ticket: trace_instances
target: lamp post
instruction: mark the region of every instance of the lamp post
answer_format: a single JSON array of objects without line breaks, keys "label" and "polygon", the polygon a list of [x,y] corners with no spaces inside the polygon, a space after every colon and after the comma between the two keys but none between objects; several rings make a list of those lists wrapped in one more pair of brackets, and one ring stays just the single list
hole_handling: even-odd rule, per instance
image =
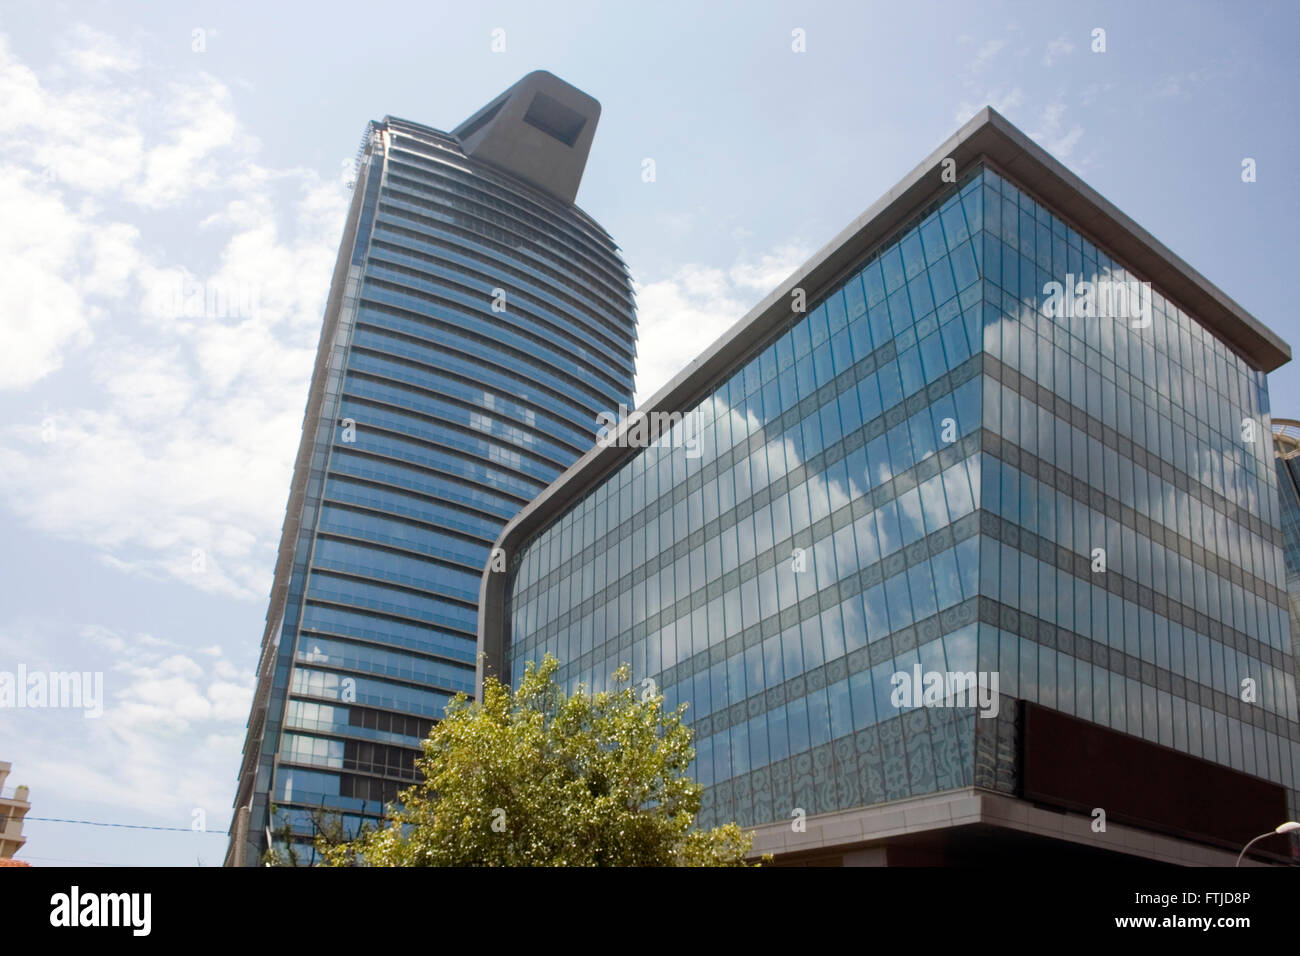
[{"label": "lamp post", "polygon": [[1256,842],[1269,836],[1276,834],[1283,834],[1295,831],[1300,830],[1300,822],[1289,821],[1280,825],[1272,831],[1267,832],[1256,837],[1249,841],[1243,848],[1237,859],[1235,866],[1239,866],[1242,859],[1247,850]]}]

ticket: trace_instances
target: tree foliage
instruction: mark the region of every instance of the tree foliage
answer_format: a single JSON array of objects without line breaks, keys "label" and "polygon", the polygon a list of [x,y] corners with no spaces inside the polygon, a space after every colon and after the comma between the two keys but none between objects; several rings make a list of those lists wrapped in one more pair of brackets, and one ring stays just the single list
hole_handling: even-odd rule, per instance
[{"label": "tree foliage", "polygon": [[665,713],[661,694],[635,694],[626,665],[614,673],[614,690],[590,694],[581,684],[571,696],[554,680],[559,663],[549,654],[540,665],[530,663],[516,691],[489,677],[480,702],[458,695],[426,739],[417,765],[425,779],[402,793],[383,824],[342,845],[317,840],[318,854],[330,865],[415,866],[590,866],[743,865],[753,840],[734,823],[703,832],[694,827],[703,788],[686,774],[693,755],[690,730],[682,722],[685,705]]},{"label": "tree foliage", "polygon": [[[264,866],[291,867],[309,866],[311,854],[304,854],[302,845],[297,839],[288,814],[272,804],[270,808],[273,841],[259,860]],[[340,813],[330,811],[322,807],[310,810],[308,817],[312,830],[311,844],[319,853],[322,846],[339,847],[358,837],[361,831],[358,827],[350,834]]]}]

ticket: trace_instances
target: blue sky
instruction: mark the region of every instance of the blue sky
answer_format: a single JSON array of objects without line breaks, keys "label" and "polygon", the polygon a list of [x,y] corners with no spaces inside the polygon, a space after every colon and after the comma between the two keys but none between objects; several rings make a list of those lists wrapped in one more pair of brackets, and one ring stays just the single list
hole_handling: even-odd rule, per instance
[{"label": "blue sky", "polygon": [[[348,195],[346,179],[365,121],[389,114],[449,129],[530,70],[544,67],[596,97],[604,108],[578,202],[616,237],[637,280],[641,327],[639,396],[646,397],[986,104],[991,104],[1286,340],[1300,340],[1290,283],[1298,257],[1296,8],[1290,4],[868,3],[424,3],[7,3],[0,18],[0,354],[1,670],[103,672],[106,702],[98,720],[73,709],[0,709],[0,758],[15,764],[9,783],[30,785],[33,815],[177,829],[131,830],[29,820],[24,857],[37,863],[220,865],[288,482],[328,280]],[[233,292],[240,308],[179,317],[154,305],[186,281]],[[1289,366],[1270,376],[1275,413],[1300,418],[1300,375]],[[1242,183],[1241,162],[1256,160],[1257,182]],[[1096,27],[1105,29],[1106,52],[1092,52]],[[655,182],[641,179],[644,159],[655,160]],[[804,30],[806,52],[792,50],[793,30]],[[495,29],[504,29],[505,52],[492,52]]]}]

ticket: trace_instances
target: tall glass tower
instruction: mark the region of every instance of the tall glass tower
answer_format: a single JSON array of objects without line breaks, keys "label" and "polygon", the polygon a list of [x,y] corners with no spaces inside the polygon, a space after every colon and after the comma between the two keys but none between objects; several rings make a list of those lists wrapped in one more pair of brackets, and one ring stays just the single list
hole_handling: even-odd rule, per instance
[{"label": "tall glass tower", "polygon": [[227,865],[252,865],[289,827],[296,836],[311,837],[314,811],[340,816],[350,828],[375,816],[413,779],[418,745],[453,694],[474,689],[479,582],[493,543],[508,519],[594,444],[599,413],[632,402],[636,335],[633,296],[626,267],[608,233],[573,204],[601,109],[595,100],[545,71],[528,75],[449,134],[392,117],[368,125],[359,151],[354,193],[332,281],[283,528],[239,781]]}]

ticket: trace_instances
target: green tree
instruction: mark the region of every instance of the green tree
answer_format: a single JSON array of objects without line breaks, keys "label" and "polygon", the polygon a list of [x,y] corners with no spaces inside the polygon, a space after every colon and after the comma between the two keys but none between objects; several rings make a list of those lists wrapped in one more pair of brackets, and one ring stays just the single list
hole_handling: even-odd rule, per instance
[{"label": "green tree", "polygon": [[425,779],[402,793],[383,824],[340,846],[317,840],[319,856],[330,865],[415,866],[686,866],[743,865],[753,841],[734,822],[705,832],[694,827],[703,788],[685,772],[694,755],[690,730],[682,722],[686,704],[665,713],[661,694],[634,692],[626,665],[614,673],[615,689],[590,695],[581,684],[571,696],[554,680],[559,664],[549,653],[540,665],[530,663],[516,691],[489,677],[480,702],[458,694],[425,741],[417,765]]},{"label": "green tree", "polygon": [[[272,804],[270,808],[271,827],[274,840],[278,840],[282,848],[273,842],[262,855],[261,861],[264,866],[298,867],[311,865],[301,852],[302,844],[297,841],[288,813]],[[324,807],[310,810],[309,818],[312,828],[312,844],[319,851],[322,846],[336,847],[346,844],[361,834],[363,828],[357,828],[349,835],[341,814],[328,811]]]}]

